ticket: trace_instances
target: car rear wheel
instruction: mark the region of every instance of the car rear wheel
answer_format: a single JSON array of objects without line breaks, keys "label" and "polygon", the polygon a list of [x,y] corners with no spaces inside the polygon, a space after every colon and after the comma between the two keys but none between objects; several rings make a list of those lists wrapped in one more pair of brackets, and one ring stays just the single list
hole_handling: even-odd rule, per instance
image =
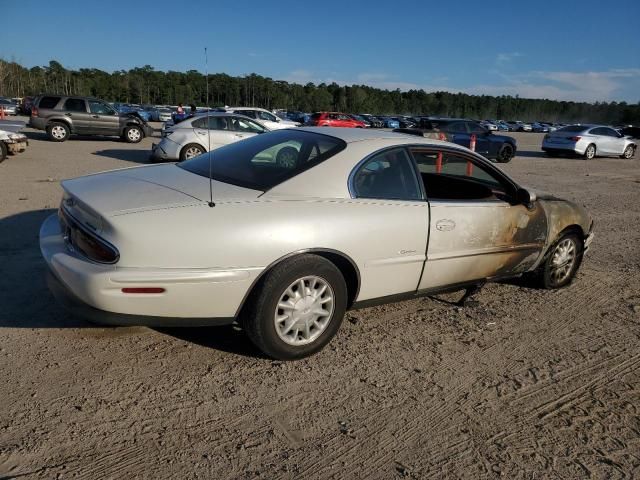
[{"label": "car rear wheel", "polygon": [[632,158],[634,155],[635,151],[633,146],[632,145],[628,145],[630,146],[627,146],[622,155],[621,158],[628,159]]},{"label": "car rear wheel", "polygon": [[514,155],[514,151],[513,147],[509,144],[503,144],[498,153],[497,157],[497,161],[500,163],[507,163],[511,161]]},{"label": "car rear wheel", "polygon": [[204,153],[206,151],[200,145],[194,144],[187,144],[181,151],[180,156],[180,160],[183,161],[188,160]]},{"label": "car rear wheel", "polygon": [[249,338],[260,350],[270,357],[283,360],[299,359],[312,355],[320,350],[331,340],[338,330],[342,322],[346,307],[347,291],[344,279],[340,272],[332,263],[320,256],[309,254],[304,254],[282,262],[272,269],[259,283],[249,299],[247,306],[242,315],[242,324]]},{"label": "car rear wheel", "polygon": [[590,144],[586,149],[584,154],[584,158],[588,160],[595,158],[596,154],[596,147],[594,144]]},{"label": "car rear wheel", "polygon": [[69,128],[66,124],[59,122],[53,122],[46,127],[47,134],[50,140],[57,142],[63,142],[67,140],[70,134]]},{"label": "car rear wheel", "polygon": [[144,135],[140,127],[136,126],[130,126],[125,129],[123,136],[124,140],[129,143],[139,143],[142,139]]},{"label": "car rear wheel", "polygon": [[569,284],[573,279],[582,261],[583,249],[583,244],[577,234],[571,232],[563,235],[556,241],[549,251],[545,260],[539,268],[537,272],[537,279],[542,287],[549,289],[556,289],[561,288]]}]

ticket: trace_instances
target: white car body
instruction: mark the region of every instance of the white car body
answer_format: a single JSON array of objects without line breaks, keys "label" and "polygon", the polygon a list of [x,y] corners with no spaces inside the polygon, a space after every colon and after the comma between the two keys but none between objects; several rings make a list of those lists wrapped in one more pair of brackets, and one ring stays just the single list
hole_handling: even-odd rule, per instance
[{"label": "white car body", "polygon": [[[584,124],[586,125],[570,125],[546,134],[542,143],[542,150],[549,154],[568,153],[586,156],[590,158],[597,156],[620,156],[628,159],[634,156],[637,145],[635,141],[610,127],[601,125]],[[587,151],[591,145],[594,150]]]},{"label": "white car body", "polygon": [[[62,182],[64,193],[58,215],[49,216],[40,229],[40,249],[53,276],[50,287],[56,296],[83,315],[103,323],[169,326],[228,324],[238,318],[277,268],[309,254],[340,270],[348,295],[343,305],[355,308],[520,274],[536,269],[561,233],[572,228],[585,251],[591,238],[591,217],[579,206],[554,198],[538,198],[520,187],[484,158],[455,144],[389,132],[325,127],[275,131],[224,147],[212,163],[205,154],[183,164],[150,165],[95,174]],[[260,157],[274,146],[250,158],[251,167],[265,172],[296,168],[294,175],[263,190],[215,180],[196,172],[219,172],[223,155],[228,155],[230,168],[239,168],[243,152],[275,140],[279,143],[273,167]],[[436,159],[443,151],[449,160],[443,168],[452,174],[419,173],[429,181],[429,200],[414,181],[419,171],[404,170],[402,184],[411,197],[398,199],[386,177],[394,165],[408,166],[415,153]],[[300,153],[309,157],[295,167],[280,163],[279,156],[301,138],[309,144],[300,143]],[[467,185],[468,189],[435,189],[436,180]],[[88,249],[106,259],[98,261],[83,254]],[[474,177],[464,180],[469,161],[473,164]],[[331,156],[324,158],[320,146],[329,143]],[[486,174],[490,184],[478,183]]]},{"label": "white car body", "polygon": [[[268,128],[258,122],[240,115],[213,112],[208,114],[201,114],[188,118],[173,126],[163,131],[161,143],[152,145],[151,160],[156,161],[182,161],[231,143],[248,138],[268,130]],[[205,128],[208,123],[210,128]]]},{"label": "white car body", "polygon": [[282,119],[266,109],[251,107],[228,107],[224,109],[228,112],[240,114],[259,121],[270,130],[273,130],[289,128],[300,126],[300,124],[289,120]]}]

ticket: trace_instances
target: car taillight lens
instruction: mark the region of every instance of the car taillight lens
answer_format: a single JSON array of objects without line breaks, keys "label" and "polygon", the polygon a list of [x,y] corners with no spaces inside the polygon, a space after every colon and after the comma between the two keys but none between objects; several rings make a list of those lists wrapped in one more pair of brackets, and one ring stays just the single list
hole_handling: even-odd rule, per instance
[{"label": "car taillight lens", "polygon": [[581,139],[581,136],[572,136],[574,137],[569,137],[569,140],[577,142],[578,141]]},{"label": "car taillight lens", "polygon": [[119,252],[111,245],[90,232],[82,226],[61,207],[58,213],[65,241],[75,250],[94,262],[110,264],[116,263],[119,259]]},{"label": "car taillight lens", "polygon": [[31,116],[34,117],[38,117],[38,110],[34,105],[31,109]]}]

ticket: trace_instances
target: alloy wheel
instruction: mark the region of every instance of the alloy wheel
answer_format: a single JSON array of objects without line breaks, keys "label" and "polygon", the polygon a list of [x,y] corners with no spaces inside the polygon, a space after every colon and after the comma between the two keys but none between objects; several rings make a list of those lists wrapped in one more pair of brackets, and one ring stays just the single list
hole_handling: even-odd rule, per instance
[{"label": "alloy wheel", "polygon": [[574,241],[570,238],[564,238],[556,247],[552,255],[551,268],[551,280],[557,285],[565,281],[570,276],[576,261],[577,255],[577,250]]},{"label": "alloy wheel", "polygon": [[277,334],[282,341],[289,345],[300,346],[312,343],[325,331],[331,320],[334,310],[334,292],[326,280],[317,276],[306,276],[291,283],[281,295],[274,313],[274,323]]}]

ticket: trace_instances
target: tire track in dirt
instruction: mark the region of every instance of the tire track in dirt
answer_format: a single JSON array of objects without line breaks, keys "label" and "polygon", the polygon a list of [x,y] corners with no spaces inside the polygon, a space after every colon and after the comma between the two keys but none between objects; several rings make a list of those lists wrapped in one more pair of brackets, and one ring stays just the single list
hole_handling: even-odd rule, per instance
[{"label": "tire track in dirt", "polygon": [[[340,437],[335,434],[329,443],[334,453],[329,460],[323,458],[315,459],[301,466],[301,475],[313,474],[322,477],[341,465],[357,464],[358,457],[366,457],[366,471],[375,472],[391,464],[396,454],[392,448],[415,443],[419,438],[426,441],[422,446],[429,454],[431,465],[440,467],[468,452],[471,439],[469,435],[459,433],[452,442],[443,442],[441,437],[424,439],[424,432],[441,432],[442,425],[453,417],[457,419],[450,428],[460,429],[463,419],[460,414],[468,411],[480,398],[482,392],[469,392],[469,387],[476,380],[474,371],[468,371],[460,375],[454,375],[456,384],[445,391],[441,403],[425,410],[420,417],[423,421],[416,419],[403,430],[392,429],[389,425],[400,420],[394,414],[394,408],[384,408],[369,414],[367,423],[380,426],[372,431],[357,430],[353,433],[358,437],[365,435],[370,438],[380,438],[370,451],[358,451],[348,444],[340,444]],[[551,301],[536,304],[537,308],[528,311],[526,317],[551,319],[546,328],[540,328],[532,332],[528,341],[520,343],[510,353],[503,370],[508,373],[520,364],[522,357],[532,357],[548,349],[548,338],[557,339],[577,321],[595,317],[598,309],[614,297],[620,286],[629,279],[627,274],[599,275],[594,271],[589,273],[605,279],[600,282],[593,282],[548,294],[554,295]],[[473,361],[478,352],[471,352],[464,355],[465,359],[451,358],[441,363],[438,370],[451,370],[454,365]],[[385,319],[401,317],[416,313],[415,304],[411,309],[407,308],[385,315]],[[364,472],[359,468],[342,472],[350,475]],[[584,315],[584,305],[590,305],[590,314]],[[499,344],[495,342],[484,350],[492,350]],[[394,433],[383,438],[385,433],[390,431]],[[383,452],[381,456],[374,453]]]}]

